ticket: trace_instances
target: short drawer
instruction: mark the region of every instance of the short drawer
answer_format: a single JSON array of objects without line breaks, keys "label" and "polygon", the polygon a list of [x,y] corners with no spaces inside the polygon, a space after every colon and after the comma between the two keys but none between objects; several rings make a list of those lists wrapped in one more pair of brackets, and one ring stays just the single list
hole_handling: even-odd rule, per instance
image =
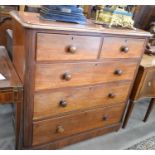
[{"label": "short drawer", "polygon": [[91,62],[71,63],[67,63],[41,64],[37,64],[36,66],[35,81],[35,90],[39,90],[55,88],[64,87],[79,86],[93,84],[108,82],[124,80],[132,80],[134,75],[137,64],[137,62],[121,61],[105,61],[103,62]]},{"label": "short drawer", "polygon": [[101,45],[101,39],[100,37],[84,36],[69,35],[53,34],[39,33],[37,34],[37,38],[36,57],[37,61],[41,61],[60,60],[83,60],[96,59],[98,55],[99,50]]},{"label": "short drawer", "polygon": [[136,58],[140,57],[143,51],[144,47],[145,40],[143,39],[126,38],[112,37],[105,37],[103,43],[100,58]]},{"label": "short drawer", "polygon": [[127,97],[129,92],[131,82],[115,82],[117,83],[104,84],[79,88],[72,88],[49,91],[39,92],[35,94],[34,99],[34,120],[35,120],[47,117],[64,113],[77,110],[81,110],[94,107],[97,106],[107,106],[116,105],[119,103],[125,103]]},{"label": "short drawer", "polygon": [[124,105],[122,105],[115,107],[103,108],[99,108],[91,110],[85,111],[86,112],[75,113],[71,115],[67,115],[63,117],[58,117],[51,119],[39,122],[34,122],[33,125],[33,145],[38,145],[46,143],[72,135],[82,132],[97,128],[104,127],[110,125],[119,123],[121,121],[122,115],[124,111]]}]

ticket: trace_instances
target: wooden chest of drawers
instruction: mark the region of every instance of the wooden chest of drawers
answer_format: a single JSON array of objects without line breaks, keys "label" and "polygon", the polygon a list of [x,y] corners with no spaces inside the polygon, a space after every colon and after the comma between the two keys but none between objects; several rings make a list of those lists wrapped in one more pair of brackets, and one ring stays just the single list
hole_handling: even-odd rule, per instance
[{"label": "wooden chest of drawers", "polygon": [[120,128],[128,97],[135,78],[147,38],[151,35],[146,32],[142,31],[106,29],[99,25],[90,24],[82,25],[54,22],[42,21],[37,13],[11,12],[14,22],[13,63],[24,85],[23,121],[21,122],[23,126],[23,131],[21,135],[23,142],[22,148],[27,149],[56,149],[73,143],[109,132],[116,131]]}]

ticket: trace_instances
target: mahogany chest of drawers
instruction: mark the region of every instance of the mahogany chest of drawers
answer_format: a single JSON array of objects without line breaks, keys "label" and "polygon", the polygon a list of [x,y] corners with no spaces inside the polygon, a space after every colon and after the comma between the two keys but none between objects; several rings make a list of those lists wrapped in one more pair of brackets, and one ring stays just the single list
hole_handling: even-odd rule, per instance
[{"label": "mahogany chest of drawers", "polygon": [[137,71],[144,49],[146,41],[150,34],[140,30],[129,30],[107,29],[99,25],[95,25],[88,21],[88,25],[82,25],[44,21],[39,18],[39,14],[34,13],[12,12],[14,32],[13,51],[13,62],[17,72],[23,83],[24,87],[23,118],[21,119],[22,133],[20,133],[22,141],[22,149],[56,149],[86,139],[104,134],[109,132],[116,131],[120,128],[128,97],[136,75]]}]

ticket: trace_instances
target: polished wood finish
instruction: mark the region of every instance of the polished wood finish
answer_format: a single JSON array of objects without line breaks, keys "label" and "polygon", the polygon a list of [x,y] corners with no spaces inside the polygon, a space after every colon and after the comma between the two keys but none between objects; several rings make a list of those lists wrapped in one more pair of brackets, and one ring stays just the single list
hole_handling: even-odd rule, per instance
[{"label": "polished wood finish", "polygon": [[[41,61],[56,60],[58,61],[63,60],[82,60],[97,59],[98,53],[100,49],[101,39],[100,37],[84,36],[70,35],[50,34],[42,33],[38,33],[37,36],[37,55],[36,57],[37,61]],[[48,58],[47,56],[48,54]]]},{"label": "polished wood finish", "polygon": [[14,93],[13,95],[11,88],[9,92],[9,90],[5,91],[4,90],[0,90],[0,102],[3,103],[8,103],[13,100],[14,100]]},{"label": "polished wood finish", "polygon": [[[144,44],[144,40],[142,39],[125,38],[120,38],[116,37],[118,38],[112,37],[108,37],[104,38],[104,39],[102,47],[101,58],[137,58],[141,56],[141,52],[144,47],[143,48]],[[136,42],[136,47],[135,45]]]},{"label": "polished wood finish", "polygon": [[[52,139],[53,141],[55,140],[82,132],[89,130],[93,128],[99,128],[104,127],[108,125],[116,124],[120,122],[122,115],[122,111],[123,113],[125,105],[119,105],[121,106],[110,108],[99,108],[82,112],[70,115],[67,115],[63,117],[58,117],[53,119],[47,120],[40,122],[34,123],[33,128],[33,133],[34,131],[33,138],[33,145],[43,144],[51,141]],[[107,119],[104,118],[107,117]]]},{"label": "polished wood finish", "polygon": [[21,82],[13,66],[5,48],[1,46],[0,47],[0,72],[5,78],[4,80],[0,80],[0,104],[13,103],[17,104],[16,105],[16,142],[16,148],[19,149],[22,147],[22,141],[21,143],[22,133],[22,123],[21,121],[23,117],[22,116],[22,112],[23,94],[23,87]]},{"label": "polished wood finish", "polygon": [[[22,119],[23,125],[22,137],[21,140],[22,148],[27,146],[28,143],[31,143],[31,138],[28,137],[27,134],[31,135],[29,136],[31,137],[32,131],[32,127],[30,122],[33,113],[31,112],[33,105],[31,104],[28,106],[27,102],[28,103],[33,103],[33,83],[34,83],[33,79],[34,79],[32,75],[33,75],[35,55],[35,38],[34,40],[35,37],[31,30],[30,30],[26,32],[26,31],[17,21],[13,20],[13,63],[18,74],[23,84],[24,88],[24,95],[23,100],[24,102],[22,106],[23,109],[20,111],[22,111],[23,121]],[[31,55],[30,55],[28,51],[30,51]],[[23,145],[24,143],[24,147]]]},{"label": "polished wood finish", "polygon": [[20,26],[20,24],[15,21],[13,21],[13,26],[17,28],[13,28],[13,63],[15,66],[17,72],[19,76],[23,83],[24,83],[25,69],[26,58],[25,41],[26,43],[25,36],[26,38],[25,33],[25,32],[24,28]]},{"label": "polished wood finish", "polygon": [[[72,144],[85,140],[98,136],[100,136],[104,134],[106,134],[110,132],[118,131],[121,125],[121,123],[116,123],[118,124],[114,124],[110,126],[101,128],[98,128],[84,132],[78,134],[72,135],[63,139],[57,140],[54,141],[47,144],[35,146],[32,147],[32,149],[37,150],[42,150],[57,149],[62,147],[63,146],[69,145]],[[28,147],[27,149],[29,149]]]},{"label": "polished wood finish", "polygon": [[139,93],[139,97],[146,97],[144,96],[150,97],[154,97],[155,95],[155,79],[154,81],[155,73],[155,69],[151,68],[153,69],[149,69],[147,72],[142,85],[141,89]]},{"label": "polished wood finish", "polygon": [[122,82],[118,83],[114,83],[97,85],[93,86],[89,86],[76,88],[62,89],[59,90],[39,92],[35,94],[34,99],[34,120],[38,119],[42,119],[42,118],[60,114],[62,115],[63,113],[70,112],[77,110],[84,110],[88,108],[99,106],[107,106],[116,105],[119,103],[125,103],[127,97],[129,92],[131,82]]},{"label": "polished wood finish", "polygon": [[1,35],[0,40],[0,44],[1,46],[5,46],[6,48],[7,44],[7,40],[6,31],[8,29],[12,29],[12,22],[11,18],[5,18],[1,24],[0,22],[0,37]]},{"label": "polished wood finish", "polygon": [[[37,64],[36,67],[36,71],[35,78],[36,76],[35,85],[35,90],[39,90],[55,88],[64,87],[69,87],[85,85],[94,84],[124,80],[132,80],[135,73],[135,70],[137,66],[137,62],[135,61],[128,61],[130,62],[124,61],[112,61],[108,60],[107,62],[106,60],[103,62],[91,62],[71,63],[63,63],[43,64]],[[69,74],[67,75],[71,77],[68,79],[64,78],[64,74]]]},{"label": "polished wood finish", "polygon": [[155,60],[154,56],[149,55],[145,54],[144,56],[143,54],[143,60],[142,58],[140,65],[141,63],[141,66],[145,67],[143,68],[153,67],[155,64]]},{"label": "polished wood finish", "polygon": [[[24,96],[23,113],[24,117],[23,122],[23,131],[22,135],[23,149],[44,149],[42,148],[55,149],[60,148],[66,145],[106,133],[118,130],[121,124],[127,101],[141,58],[146,40],[150,35],[149,33],[139,30],[129,30],[109,29],[105,28],[100,25],[96,25],[90,21],[85,25],[57,22],[44,21],[39,18],[39,14],[34,13],[16,12],[11,12],[14,22],[15,35],[14,48],[14,65],[24,84]],[[101,56],[104,51],[103,46],[105,38],[115,37],[117,41],[108,47],[111,48],[119,42],[119,38],[124,38],[138,42],[138,47],[134,53],[135,57],[128,56],[125,59],[119,56],[104,58]],[[130,48],[123,47],[124,52],[127,54],[130,52]],[[23,33],[20,41],[18,34],[18,30]],[[21,52],[21,58],[23,63],[20,63],[20,57],[17,52]],[[136,44],[131,47],[135,46],[136,49]]]},{"label": "polished wood finish", "polygon": [[144,123],[147,120],[153,107],[154,100],[155,96],[155,78],[154,80],[155,74],[155,56],[145,55],[147,54],[145,54],[142,59],[137,76],[135,81],[134,84],[131,95],[130,94],[130,99],[129,106],[126,113],[124,120],[123,127],[124,128],[126,127],[131,114],[135,104],[138,100],[145,98],[151,98],[151,101],[146,114],[144,118]]}]

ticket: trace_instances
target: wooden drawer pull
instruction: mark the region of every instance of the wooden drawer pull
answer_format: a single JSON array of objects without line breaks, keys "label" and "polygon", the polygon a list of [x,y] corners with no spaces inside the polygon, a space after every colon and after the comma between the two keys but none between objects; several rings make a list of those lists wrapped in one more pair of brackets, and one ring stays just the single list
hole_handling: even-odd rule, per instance
[{"label": "wooden drawer pull", "polygon": [[118,75],[122,75],[123,73],[123,71],[119,69],[117,70],[115,70],[114,74]]},{"label": "wooden drawer pull", "polygon": [[108,118],[108,116],[106,115],[104,116],[103,117],[103,121],[106,121]]},{"label": "wooden drawer pull", "polygon": [[126,46],[122,46],[121,49],[122,52],[127,53],[129,50],[130,49]]},{"label": "wooden drawer pull", "polygon": [[109,93],[108,97],[111,98],[115,98],[117,96],[113,93]]},{"label": "wooden drawer pull", "polygon": [[56,130],[57,133],[63,133],[64,132],[64,128],[62,126],[58,126]]},{"label": "wooden drawer pull", "polygon": [[71,74],[66,72],[66,73],[63,74],[63,79],[67,81],[71,80],[72,77]]},{"label": "wooden drawer pull", "polygon": [[61,100],[59,104],[60,104],[61,107],[66,107],[68,103],[66,102],[68,101],[62,100]]},{"label": "wooden drawer pull", "polygon": [[70,47],[69,45],[68,52],[73,54],[76,53],[77,47],[73,45],[71,45]]}]

